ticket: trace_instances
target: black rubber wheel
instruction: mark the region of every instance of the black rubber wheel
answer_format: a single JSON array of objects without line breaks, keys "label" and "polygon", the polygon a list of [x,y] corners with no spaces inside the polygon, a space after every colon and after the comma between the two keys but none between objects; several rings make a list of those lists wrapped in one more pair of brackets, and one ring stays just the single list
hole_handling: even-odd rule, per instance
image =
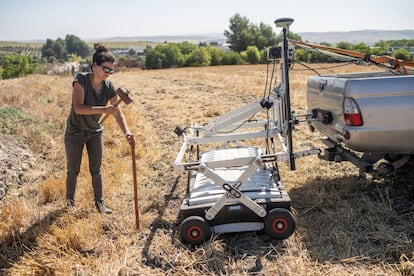
[{"label": "black rubber wheel", "polygon": [[396,161],[402,158],[404,156],[400,154],[386,154],[384,157],[385,160],[391,163]]},{"label": "black rubber wheel", "polygon": [[289,210],[280,208],[275,208],[270,211],[265,219],[264,224],[264,229],[267,234],[272,237],[279,240],[285,239],[292,235],[295,229],[295,224],[296,226],[295,220],[292,214]]},{"label": "black rubber wheel", "polygon": [[209,223],[203,218],[198,216],[190,216],[183,220],[180,226],[180,237],[183,242],[192,245],[199,245],[209,239],[211,235],[211,231]]}]

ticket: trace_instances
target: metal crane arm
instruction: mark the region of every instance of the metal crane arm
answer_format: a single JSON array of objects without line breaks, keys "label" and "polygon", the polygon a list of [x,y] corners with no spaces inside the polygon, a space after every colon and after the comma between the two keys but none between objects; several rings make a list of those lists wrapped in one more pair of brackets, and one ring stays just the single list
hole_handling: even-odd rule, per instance
[{"label": "metal crane arm", "polygon": [[358,58],[366,62],[381,63],[390,65],[392,69],[399,71],[402,70],[404,74],[407,74],[407,70],[406,67],[410,67],[414,68],[414,61],[409,61],[398,59],[394,57],[386,55],[382,56],[377,56],[350,50],[343,49],[322,45],[310,43],[303,42],[295,40],[289,39],[289,43],[296,45],[309,47],[311,48],[323,50],[342,55]]}]

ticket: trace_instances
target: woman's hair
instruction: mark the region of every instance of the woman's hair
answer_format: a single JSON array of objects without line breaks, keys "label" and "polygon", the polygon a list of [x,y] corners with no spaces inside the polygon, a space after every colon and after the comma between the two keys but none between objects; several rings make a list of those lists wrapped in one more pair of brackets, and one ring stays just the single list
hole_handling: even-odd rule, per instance
[{"label": "woman's hair", "polygon": [[115,57],[114,56],[109,50],[106,46],[100,43],[95,43],[94,46],[95,52],[93,56],[93,63],[97,62],[95,63],[98,65],[100,65],[105,62],[113,62],[115,61]]}]

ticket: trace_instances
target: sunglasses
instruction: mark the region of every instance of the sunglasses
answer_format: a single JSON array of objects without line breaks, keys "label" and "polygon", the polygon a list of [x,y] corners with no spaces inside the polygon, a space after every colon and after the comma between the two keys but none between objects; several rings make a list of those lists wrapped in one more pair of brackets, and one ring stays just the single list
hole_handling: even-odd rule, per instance
[{"label": "sunglasses", "polygon": [[98,65],[102,67],[104,73],[114,74],[113,73],[115,72],[114,69],[108,67],[103,65]]}]

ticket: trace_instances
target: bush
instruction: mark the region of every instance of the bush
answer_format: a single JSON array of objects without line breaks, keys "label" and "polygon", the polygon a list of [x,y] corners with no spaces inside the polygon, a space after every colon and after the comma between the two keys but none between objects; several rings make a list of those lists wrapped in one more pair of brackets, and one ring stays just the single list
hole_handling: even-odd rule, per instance
[{"label": "bush", "polygon": [[8,79],[12,78],[23,77],[27,75],[28,74],[33,73],[34,67],[31,56],[19,55],[6,55],[2,63],[2,70],[1,75],[3,79]]},{"label": "bush", "polygon": [[210,65],[215,66],[220,65],[222,60],[223,52],[222,50],[212,46],[209,46],[206,48],[210,56],[211,56]]},{"label": "bush", "polygon": [[207,47],[199,47],[191,53],[188,58],[185,65],[197,67],[202,66],[209,66],[212,58],[206,48]]},{"label": "bush", "polygon": [[132,57],[123,56],[119,57],[116,64],[117,66],[117,68],[136,68],[140,67],[140,59],[135,57]]},{"label": "bush", "polygon": [[159,47],[154,47],[156,48],[152,48],[148,49],[145,58],[145,67],[148,69],[152,69],[161,68],[162,59],[165,59],[165,55],[164,55],[159,51]]},{"label": "bush", "polygon": [[402,48],[399,49],[394,51],[392,54],[395,58],[404,60],[408,61],[412,59],[411,58],[410,55],[408,51]]},{"label": "bush", "polygon": [[161,47],[161,53],[165,55],[165,59],[161,61],[163,65],[162,67],[166,68],[175,67],[179,67],[183,65],[184,63],[184,57],[180,49],[176,43],[170,43]]},{"label": "bush", "polygon": [[221,64],[222,65],[237,65],[242,64],[244,63],[242,58],[239,53],[232,51],[228,51],[230,52],[224,52],[222,57]]},{"label": "bush", "polygon": [[258,48],[255,46],[248,46],[246,52],[246,61],[251,64],[259,64],[260,60],[260,54]]},{"label": "bush", "polygon": [[33,149],[37,152],[42,149],[42,145],[46,145],[50,140],[50,136],[56,136],[60,129],[58,124],[45,122],[38,119],[30,115],[15,107],[10,107],[6,106],[4,107],[0,107],[0,130],[2,134],[7,135],[16,135],[19,140],[28,144],[32,145]]},{"label": "bush", "polygon": [[176,43],[170,43],[165,45],[159,45],[154,48],[148,50],[147,52],[145,66],[146,64],[146,68],[152,69],[159,68],[164,68],[179,67],[184,64],[184,56],[181,51],[179,47]]}]

